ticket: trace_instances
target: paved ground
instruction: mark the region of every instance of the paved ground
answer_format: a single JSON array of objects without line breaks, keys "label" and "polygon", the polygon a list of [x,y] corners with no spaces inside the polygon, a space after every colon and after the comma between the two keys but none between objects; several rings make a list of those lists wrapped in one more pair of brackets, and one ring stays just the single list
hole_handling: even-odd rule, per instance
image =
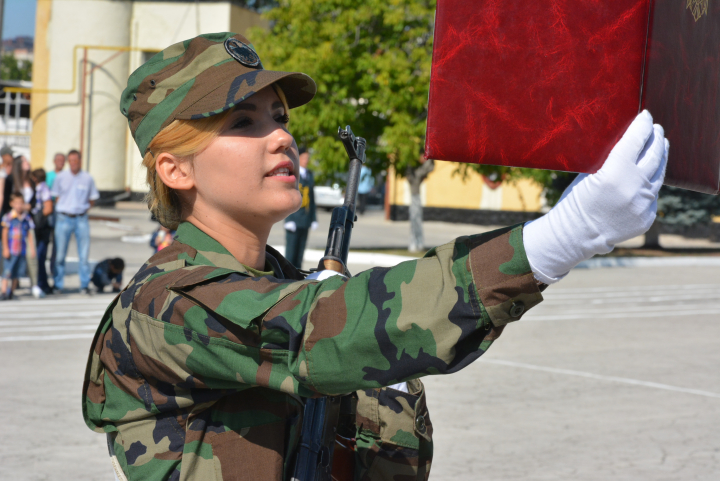
[{"label": "paved ground", "polygon": [[546,301],[509,328],[481,360],[453,376],[427,378],[426,383],[437,445],[434,479],[491,480],[717,480],[720,472],[720,388],[718,340],[720,336],[720,273],[717,268],[676,268],[608,269],[573,271],[562,283],[546,290]]},{"label": "paved ground", "polygon": [[[716,480],[720,471],[720,377],[717,370],[720,363],[720,271],[715,267],[658,267],[575,270],[561,283],[545,292],[546,301],[508,329],[481,361],[452,376],[425,379],[437,443],[431,480]],[[90,339],[110,295],[87,297],[71,294],[37,301],[24,296],[17,302],[0,303],[0,415],[4,421],[0,441],[0,480],[112,480],[103,438],[85,428],[79,408],[82,377]],[[150,253],[143,244],[122,242],[152,231],[145,212],[130,209],[102,212],[122,218],[120,223],[93,222],[92,258],[122,254],[131,266],[138,266]],[[354,236],[355,245],[371,247],[371,242],[403,246],[408,225],[386,224],[378,214],[364,217]],[[428,243],[440,243],[478,228],[433,222],[425,227]],[[310,246],[322,247],[325,235],[318,232],[311,237]],[[282,244],[282,231],[274,231],[271,243]],[[68,285],[77,285],[77,276],[69,276]]]}]

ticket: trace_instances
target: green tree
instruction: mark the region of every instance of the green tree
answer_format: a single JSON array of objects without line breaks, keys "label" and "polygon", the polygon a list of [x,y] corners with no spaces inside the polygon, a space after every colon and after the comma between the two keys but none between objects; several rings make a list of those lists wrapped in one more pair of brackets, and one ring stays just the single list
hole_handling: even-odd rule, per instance
[{"label": "green tree", "polygon": [[313,77],[318,85],[318,95],[312,103],[291,112],[291,129],[299,143],[313,148],[315,160],[321,168],[320,177],[346,171],[347,158],[337,137],[337,126],[351,125],[355,133],[368,140],[368,165],[375,173],[392,165],[400,176],[420,167],[420,153],[424,139],[430,71],[435,0],[368,0],[361,2],[345,0],[284,0],[266,14],[273,24],[270,31],[255,30],[251,37],[267,68],[302,71]]},{"label": "green tree", "polygon": [[32,66],[32,62],[28,61],[21,63],[10,53],[2,54],[2,58],[0,62],[0,79],[5,80],[31,80]]},{"label": "green tree", "polygon": [[681,233],[689,228],[710,224],[714,216],[720,215],[720,196],[710,195],[668,186],[664,186],[661,190],[658,202],[658,220],[672,231]]},{"label": "green tree", "polygon": [[[266,68],[306,72],[318,83],[318,94],[313,102],[291,112],[291,130],[299,143],[313,148],[315,161],[321,169],[320,180],[346,170],[347,158],[336,135],[338,126],[351,125],[355,133],[368,140],[368,166],[376,172],[393,167],[396,174],[407,178],[411,189],[411,249],[422,249],[422,209],[420,201],[420,186],[434,166],[432,162],[423,163],[421,153],[424,142],[433,40],[434,18],[436,2],[432,0],[365,0],[361,2],[346,0],[282,0],[265,14],[271,21],[272,28],[268,31],[256,29],[250,34]],[[552,187],[558,178],[562,181],[568,176],[545,171],[489,166],[468,166],[463,164],[458,169],[462,175],[473,169],[484,174],[496,173],[511,181],[523,177],[529,177],[548,187],[549,197],[560,197]]]},{"label": "green tree", "polygon": [[[253,10],[262,12],[276,6],[278,2],[275,0],[240,0],[240,4],[246,8]],[[204,0],[209,1],[211,0]]]}]

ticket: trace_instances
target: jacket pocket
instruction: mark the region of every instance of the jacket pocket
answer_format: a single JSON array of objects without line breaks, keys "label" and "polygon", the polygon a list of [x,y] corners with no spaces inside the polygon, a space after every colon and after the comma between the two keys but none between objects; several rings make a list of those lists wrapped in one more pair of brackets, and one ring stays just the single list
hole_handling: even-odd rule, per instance
[{"label": "jacket pocket", "polygon": [[209,266],[195,266],[183,269],[186,273],[175,278],[166,288],[182,296],[203,308],[228,320],[238,326],[258,332],[260,320],[264,314],[280,301],[305,286],[308,282],[302,281],[279,280],[272,278],[253,278],[234,270]]},{"label": "jacket pocket", "polygon": [[429,474],[432,457],[432,428],[425,400],[424,388],[420,380],[408,381],[409,394],[390,388],[372,389],[358,392],[358,400],[356,420],[357,428],[357,460],[359,469],[357,479],[378,481],[379,480],[411,479],[424,480]]},{"label": "jacket pocket", "polygon": [[285,450],[285,434],[286,420],[242,429],[238,431],[229,431],[210,437],[217,481],[281,481],[283,476],[283,470]]}]

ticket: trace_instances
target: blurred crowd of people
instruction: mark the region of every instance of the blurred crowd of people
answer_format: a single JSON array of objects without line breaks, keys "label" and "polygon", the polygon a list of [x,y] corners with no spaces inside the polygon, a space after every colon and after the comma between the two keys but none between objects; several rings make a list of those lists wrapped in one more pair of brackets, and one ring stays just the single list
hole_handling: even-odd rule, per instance
[{"label": "blurred crowd of people", "polygon": [[[99,262],[91,274],[89,262],[90,233],[88,219],[88,211],[99,197],[94,181],[90,174],[81,170],[82,155],[78,150],[71,150],[67,154],[59,153],[53,157],[54,171],[48,172],[41,168],[32,170],[28,160],[23,156],[14,156],[11,148],[5,146],[0,149],[2,161],[0,169],[0,224],[2,228],[2,257],[0,265],[2,276],[0,300],[13,299],[21,277],[30,277],[32,295],[37,298],[63,291],[67,251],[71,236],[75,236],[79,262],[80,292],[91,294],[90,282],[101,292],[105,286],[111,286],[115,291],[120,289],[124,262],[120,257]],[[47,256],[50,256],[50,276],[47,271]]]}]

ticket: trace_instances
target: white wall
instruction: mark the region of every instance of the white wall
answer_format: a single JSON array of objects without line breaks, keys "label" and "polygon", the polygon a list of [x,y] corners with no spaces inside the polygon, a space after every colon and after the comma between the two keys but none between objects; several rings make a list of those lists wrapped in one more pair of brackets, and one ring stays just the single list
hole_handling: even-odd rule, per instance
[{"label": "white wall", "polygon": [[[132,46],[145,50],[159,51],[173,44],[196,36],[201,33],[221,32],[230,30],[230,3],[160,2],[134,2],[133,7],[131,29]],[[141,164],[142,158],[127,128],[125,159],[126,184],[134,191],[147,192],[144,169]],[[132,53],[127,76],[142,64],[142,51],[137,51]]]},{"label": "white wall", "polygon": [[[46,168],[52,168],[52,158],[55,151],[66,152],[72,148],[83,148],[85,156],[83,167],[90,161],[90,173],[94,176],[99,190],[122,190],[125,186],[124,160],[126,123],[118,109],[119,99],[127,78],[128,64],[128,53],[122,53],[93,73],[92,112],[86,102],[86,118],[92,121],[91,136],[88,136],[88,123],[85,121],[85,146],[80,146],[81,85],[80,65],[83,50],[78,50],[77,63],[73,64],[73,50],[76,45],[103,46],[129,46],[129,24],[132,11],[132,2],[112,0],[65,0],[53,2],[48,37],[50,56],[49,89],[69,89],[72,85],[73,71],[76,71],[76,88],[72,94],[49,94],[47,116],[48,123],[46,149]],[[116,53],[112,51],[88,49],[88,60],[97,64],[101,63]]]},{"label": "white wall", "polygon": [[[52,0],[51,15],[47,35],[49,63],[48,89],[68,89],[72,87],[74,70],[77,78],[74,93],[53,93],[48,95],[47,125],[45,169],[52,169],[53,154],[76,148],[85,151],[84,168],[89,160],[89,171],[93,175],[100,190],[122,190],[128,187],[137,192],[147,191],[141,157],[127,127],[127,121],[119,110],[119,99],[129,76],[143,61],[143,52],[157,52],[175,43],[194,37],[200,33],[211,33],[231,30],[232,9],[237,24],[242,13],[228,2],[187,2],[100,0]],[[124,47],[135,49],[117,54],[117,50],[88,49],[89,69],[106,61],[88,77],[84,146],[80,145],[81,109],[80,92],[83,81],[80,72],[83,50],[79,48],[77,60],[73,65],[73,48],[78,45]],[[260,21],[255,14],[248,12],[250,23]]]}]

